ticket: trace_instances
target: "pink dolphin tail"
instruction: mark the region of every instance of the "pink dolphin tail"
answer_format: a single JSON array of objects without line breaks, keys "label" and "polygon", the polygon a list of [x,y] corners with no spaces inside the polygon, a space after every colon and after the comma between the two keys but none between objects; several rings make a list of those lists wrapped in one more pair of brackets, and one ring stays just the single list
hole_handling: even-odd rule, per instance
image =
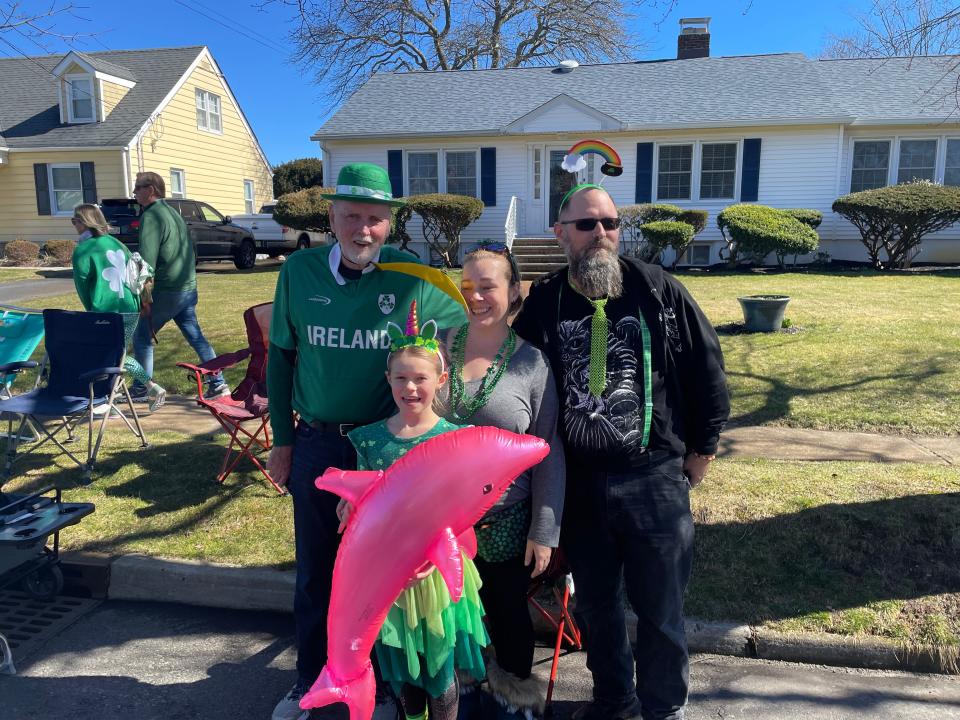
[{"label": "pink dolphin tail", "polygon": [[351,720],[371,720],[375,705],[375,680],[372,667],[368,662],[362,674],[352,680],[344,682],[337,679],[326,665],[317,680],[300,702],[301,709],[306,710],[339,702],[347,703]]}]

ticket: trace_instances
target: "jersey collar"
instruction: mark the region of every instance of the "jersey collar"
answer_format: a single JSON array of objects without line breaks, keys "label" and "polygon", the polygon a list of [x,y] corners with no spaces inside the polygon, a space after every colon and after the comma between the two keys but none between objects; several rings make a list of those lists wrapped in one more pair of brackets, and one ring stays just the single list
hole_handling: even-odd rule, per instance
[{"label": "jersey collar", "polygon": [[[342,276],[339,271],[342,255],[341,247],[338,241],[333,246],[329,255],[329,265],[331,273],[338,285],[346,285],[346,280]],[[380,258],[380,249],[377,253],[369,265],[362,270],[363,275],[376,270],[375,263],[378,263]]]}]

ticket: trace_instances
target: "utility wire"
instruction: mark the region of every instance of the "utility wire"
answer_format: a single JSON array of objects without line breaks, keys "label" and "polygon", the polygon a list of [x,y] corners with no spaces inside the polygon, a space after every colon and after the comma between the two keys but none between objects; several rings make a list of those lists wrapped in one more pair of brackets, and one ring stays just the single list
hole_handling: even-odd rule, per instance
[{"label": "utility wire", "polygon": [[[277,52],[285,54],[287,51],[280,46],[275,44],[266,42],[245,30],[232,27],[226,24],[222,19],[204,12],[180,0],[173,0],[179,5],[221,25],[232,32],[242,35],[268,49]],[[238,26],[242,28],[245,26]]]}]

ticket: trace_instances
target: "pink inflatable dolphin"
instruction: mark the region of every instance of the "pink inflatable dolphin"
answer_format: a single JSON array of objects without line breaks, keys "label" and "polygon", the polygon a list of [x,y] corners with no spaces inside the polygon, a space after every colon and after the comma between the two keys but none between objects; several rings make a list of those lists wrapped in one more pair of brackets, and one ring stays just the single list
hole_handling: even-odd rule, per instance
[{"label": "pink inflatable dolphin", "polygon": [[370,660],[371,648],[392,603],[425,563],[432,563],[440,572],[455,602],[463,593],[462,551],[472,558],[476,551],[476,539],[472,528],[518,475],[545,458],[550,448],[542,439],[489,427],[473,427],[450,432],[423,442],[385,471],[346,471],[330,468],[316,482],[317,488],[331,491],[355,505],[337,555],[328,618],[328,656],[325,668],[299,705],[304,710],[339,702],[348,704],[351,720],[371,720],[375,702],[375,680]]}]

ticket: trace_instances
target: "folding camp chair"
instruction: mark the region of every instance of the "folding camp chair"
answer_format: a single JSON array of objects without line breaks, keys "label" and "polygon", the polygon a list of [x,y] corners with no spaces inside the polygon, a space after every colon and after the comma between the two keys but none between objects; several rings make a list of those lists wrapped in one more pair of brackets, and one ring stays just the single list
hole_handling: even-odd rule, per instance
[{"label": "folding camp chair", "polygon": [[[3,477],[9,478],[15,461],[51,441],[83,470],[84,483],[90,481],[109,416],[114,413],[122,418],[144,447],[148,445],[135,408],[123,379],[122,365],[125,347],[123,322],[120,314],[43,310],[47,359],[46,383],[32,391],[0,401],[0,411],[22,415],[20,427],[9,441]],[[87,427],[87,446],[86,459],[82,460],[64,446],[58,436],[62,432],[66,433],[65,443],[74,440],[74,428],[85,423]],[[32,422],[42,435],[42,439],[18,456],[19,438],[27,422]],[[95,439],[94,432],[95,409],[100,407],[104,410]],[[133,422],[120,409],[116,403],[124,398]]]},{"label": "folding camp chair", "polygon": [[[561,549],[557,548],[546,570],[540,575],[532,579],[528,589],[528,602],[557,632],[555,638],[553,655],[545,705],[549,713],[553,693],[557,678],[560,654],[564,642],[579,652],[583,647],[580,631],[574,618],[569,609],[569,601],[574,592],[574,583]],[[537,597],[547,588],[551,590],[558,609],[553,612],[545,607]]]},{"label": "folding camp chair", "polygon": [[[231,438],[216,479],[218,483],[223,483],[244,457],[248,458],[279,493],[285,494],[285,490],[274,481],[255,453],[258,449],[267,450],[271,448],[266,382],[266,372],[270,322],[273,303],[263,303],[247,309],[243,316],[249,347],[220,356],[201,364],[178,363],[178,365],[193,372],[197,385],[197,403],[210,411]],[[210,376],[236,365],[248,359],[246,375],[229,396],[207,400],[203,397],[205,376]],[[247,422],[254,428],[253,433],[244,426]]]},{"label": "folding camp chair", "polygon": [[[11,387],[18,374],[28,369],[36,368],[38,363],[29,359],[43,337],[43,317],[41,311],[4,305],[0,305],[0,400],[12,397]],[[21,436],[20,441],[25,442],[39,440],[39,433],[29,421],[25,426],[26,434]],[[0,437],[11,437],[15,415],[8,415],[7,432],[0,432]],[[39,374],[34,386],[39,383]]]}]

